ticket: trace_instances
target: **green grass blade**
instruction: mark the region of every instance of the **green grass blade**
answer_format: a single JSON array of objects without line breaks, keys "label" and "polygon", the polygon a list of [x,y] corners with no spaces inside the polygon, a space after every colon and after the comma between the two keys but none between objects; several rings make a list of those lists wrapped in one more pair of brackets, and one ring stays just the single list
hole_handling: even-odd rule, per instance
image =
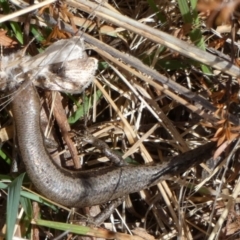
[{"label": "green grass blade", "polygon": [[19,204],[21,188],[24,176],[25,176],[25,173],[19,176],[10,184],[8,188],[7,207],[7,225],[6,240],[12,240],[13,236],[15,223],[17,218]]},{"label": "green grass blade", "polygon": [[188,5],[188,1],[182,0],[178,0],[178,3],[179,7],[184,23],[192,23],[192,18],[189,6]]},{"label": "green grass blade", "polygon": [[45,39],[37,27],[38,26],[32,25],[31,24],[31,29],[30,27],[31,32],[34,36],[38,42],[43,42]]},{"label": "green grass blade", "polygon": [[46,201],[37,195],[36,194],[25,191],[21,191],[21,196],[27,198],[45,205],[51,208],[56,212],[58,211],[57,207],[54,205]]},{"label": "green grass blade", "polygon": [[[13,31],[14,35],[18,41],[22,44],[24,43],[23,39],[23,35],[20,25],[16,22],[10,22],[10,25]],[[5,0],[0,0],[0,4],[3,10],[4,14],[6,14],[10,13],[10,11],[9,2]]]},{"label": "green grass blade", "polygon": [[14,35],[16,38],[20,43],[21,44],[23,45],[24,41],[23,40],[23,34],[21,29],[18,23],[14,22],[10,22],[11,27],[14,33]]},{"label": "green grass blade", "polygon": [[11,159],[5,154],[3,150],[0,150],[0,157],[8,164],[12,163],[11,162]]},{"label": "green grass blade", "polygon": [[8,185],[2,182],[0,182],[0,189],[7,189]]},{"label": "green grass blade", "polygon": [[32,205],[30,199],[24,197],[20,197],[21,206],[22,206],[25,212],[26,215],[30,220],[32,216]]},{"label": "green grass blade", "polygon": [[37,225],[42,226],[48,227],[54,229],[56,229],[64,231],[68,231],[72,233],[84,235],[88,235],[87,234],[90,230],[90,228],[85,226],[81,226],[67,223],[56,222],[54,221],[50,221],[39,219],[37,219],[33,221],[35,221]]},{"label": "green grass blade", "polygon": [[[83,102],[84,103],[77,107],[79,108],[68,118],[68,122],[71,124],[74,124],[76,122],[80,119],[84,117],[85,113],[93,106],[93,96],[90,97],[85,97]],[[97,90],[99,91],[96,91],[96,98],[95,96],[96,101],[98,101],[102,95],[101,91]]]},{"label": "green grass blade", "polygon": [[156,14],[158,18],[161,22],[161,23],[165,23],[166,22],[166,18],[163,14],[159,12],[159,8],[156,4],[154,0],[147,0],[147,1],[149,5]]},{"label": "green grass blade", "polygon": [[[202,35],[201,30],[198,26],[200,21],[199,22],[198,14],[196,8],[197,0],[191,0],[190,3],[190,7],[189,4],[188,6],[189,2],[185,0],[178,0],[178,3],[179,7],[183,20],[185,24],[191,24],[192,28],[193,28],[189,34],[190,37],[192,42],[199,48],[205,51],[207,49],[206,48],[203,36]],[[206,74],[210,74],[212,73],[211,69],[207,66],[203,64],[201,64],[201,68],[204,73]]]},{"label": "green grass blade", "polygon": [[6,0],[0,0],[0,4],[2,8],[4,13],[9,13],[10,11],[9,2]]}]

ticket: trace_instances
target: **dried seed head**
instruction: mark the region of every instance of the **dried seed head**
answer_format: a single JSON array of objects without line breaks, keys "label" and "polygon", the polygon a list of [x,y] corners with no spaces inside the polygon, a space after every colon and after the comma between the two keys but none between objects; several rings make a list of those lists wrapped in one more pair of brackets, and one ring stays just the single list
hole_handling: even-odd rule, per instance
[{"label": "dried seed head", "polygon": [[98,61],[94,58],[90,58],[86,55],[83,39],[78,37],[74,37],[71,39],[60,40],[46,49],[46,51],[32,58],[26,56],[22,57],[21,51],[16,53],[2,58],[1,64],[2,68],[0,72],[0,89],[4,90],[6,89],[11,90],[19,86],[22,82],[26,81],[30,82],[31,81],[37,86],[47,89],[71,93],[80,93],[93,81],[97,66]]},{"label": "dried seed head", "polygon": [[59,91],[71,93],[73,94],[80,93],[87,87],[91,84],[94,78],[95,73],[97,69],[98,63],[97,59],[93,58],[88,58],[86,59],[78,59],[61,63],[50,65],[48,71],[42,72],[35,81],[35,85],[46,89]]}]

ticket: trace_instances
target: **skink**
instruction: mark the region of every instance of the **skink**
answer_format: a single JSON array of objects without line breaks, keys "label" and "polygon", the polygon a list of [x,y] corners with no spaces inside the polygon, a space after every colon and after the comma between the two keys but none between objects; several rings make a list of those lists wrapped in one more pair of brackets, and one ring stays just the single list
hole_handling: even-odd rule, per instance
[{"label": "skink", "polygon": [[65,170],[57,166],[52,159],[45,147],[43,135],[40,125],[40,102],[38,94],[34,86],[30,84],[19,92],[14,98],[12,104],[12,108],[20,152],[25,165],[28,175],[38,191],[50,199],[60,204],[71,207],[80,207],[91,206],[103,203],[146,188],[154,184],[169,175],[175,175],[183,172],[193,165],[201,162],[211,157],[211,151],[214,147],[215,143],[211,142],[207,144],[173,158],[168,162],[163,164],[145,165],[134,166],[128,165],[117,167],[109,167],[77,172]]}]

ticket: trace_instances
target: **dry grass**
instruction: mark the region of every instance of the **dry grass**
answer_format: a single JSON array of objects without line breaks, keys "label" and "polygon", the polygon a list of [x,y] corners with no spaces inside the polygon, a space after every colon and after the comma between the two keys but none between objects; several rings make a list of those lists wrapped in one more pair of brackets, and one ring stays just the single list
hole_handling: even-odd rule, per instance
[{"label": "dry grass", "polygon": [[[222,155],[221,161],[212,160],[186,172],[182,175],[162,182],[152,188],[130,196],[119,209],[122,219],[114,212],[116,232],[140,234],[141,239],[208,239],[237,239],[239,235],[239,184],[238,143],[226,149],[226,142],[232,142],[239,138],[238,127],[239,112],[238,81],[239,73],[238,42],[239,35],[234,33],[235,27],[229,30],[228,23],[224,23],[215,30],[208,29],[205,24],[205,18],[199,19],[196,12],[188,10],[174,1],[128,1],[95,3],[81,0],[66,0],[67,7],[62,9],[61,16],[64,23],[63,28],[69,32],[79,29],[84,29],[82,35],[85,39],[91,55],[99,59],[99,69],[93,85],[86,90],[86,97],[92,97],[94,101],[87,115],[87,125],[93,134],[107,143],[112,148],[122,153],[129,161],[138,161],[142,163],[167,161],[171,157],[203,144],[213,138],[220,144],[214,155]],[[59,213],[55,215],[44,205],[41,218],[48,220],[75,222],[78,216],[72,214],[70,219],[66,220],[66,214]],[[49,33],[44,27],[40,27],[43,23],[50,25],[49,20],[39,12],[37,19],[32,17],[31,22],[46,40]],[[106,237],[108,233],[102,235],[88,229],[88,235]],[[116,239],[135,239],[134,237],[123,235],[115,235]],[[106,221],[103,226],[112,230],[111,221]],[[22,16],[13,15],[15,21],[21,23]],[[58,37],[68,37],[68,32],[57,33]],[[55,237],[60,234],[57,230],[49,229]],[[92,152],[92,148],[85,146],[84,153]],[[96,92],[101,92],[101,96],[97,99],[93,97]],[[43,232],[43,228],[35,226],[33,230]],[[137,227],[145,228],[146,232],[141,232]],[[77,107],[67,113],[69,117]],[[17,236],[25,236],[23,231]],[[81,98],[74,100],[81,103]],[[85,123],[81,118],[79,123]],[[225,16],[224,21],[229,20]],[[50,225],[42,223],[43,226]]]}]

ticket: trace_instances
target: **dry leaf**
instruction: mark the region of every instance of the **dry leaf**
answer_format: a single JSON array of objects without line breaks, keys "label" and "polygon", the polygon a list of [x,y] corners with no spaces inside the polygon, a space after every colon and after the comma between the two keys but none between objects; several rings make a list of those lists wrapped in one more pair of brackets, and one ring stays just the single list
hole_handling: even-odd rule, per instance
[{"label": "dry leaf", "polygon": [[221,146],[220,145],[214,153],[213,159],[215,159],[213,160],[217,159],[228,146],[231,142],[232,141],[228,141],[224,142]]},{"label": "dry leaf", "polygon": [[52,31],[48,37],[46,41],[43,42],[43,45],[48,45],[50,44],[52,39],[67,39],[71,37],[72,36],[68,33],[59,29],[58,26],[55,26]]},{"label": "dry leaf", "polygon": [[217,50],[218,49],[222,48],[225,43],[227,39],[228,38],[220,38],[222,39],[218,39],[214,41],[212,41],[209,45],[209,47],[211,47]]},{"label": "dry leaf", "polygon": [[2,29],[0,29],[0,42],[1,46],[2,46],[10,48],[14,47],[14,45],[18,44],[18,43],[6,35],[7,33],[7,31]]},{"label": "dry leaf", "polygon": [[234,0],[226,2],[222,0],[202,0],[198,2],[197,7],[199,11],[206,12],[208,16],[207,23],[207,27],[212,28],[210,27],[217,26],[231,22],[231,16],[234,12],[237,7],[240,3],[240,0]]}]

